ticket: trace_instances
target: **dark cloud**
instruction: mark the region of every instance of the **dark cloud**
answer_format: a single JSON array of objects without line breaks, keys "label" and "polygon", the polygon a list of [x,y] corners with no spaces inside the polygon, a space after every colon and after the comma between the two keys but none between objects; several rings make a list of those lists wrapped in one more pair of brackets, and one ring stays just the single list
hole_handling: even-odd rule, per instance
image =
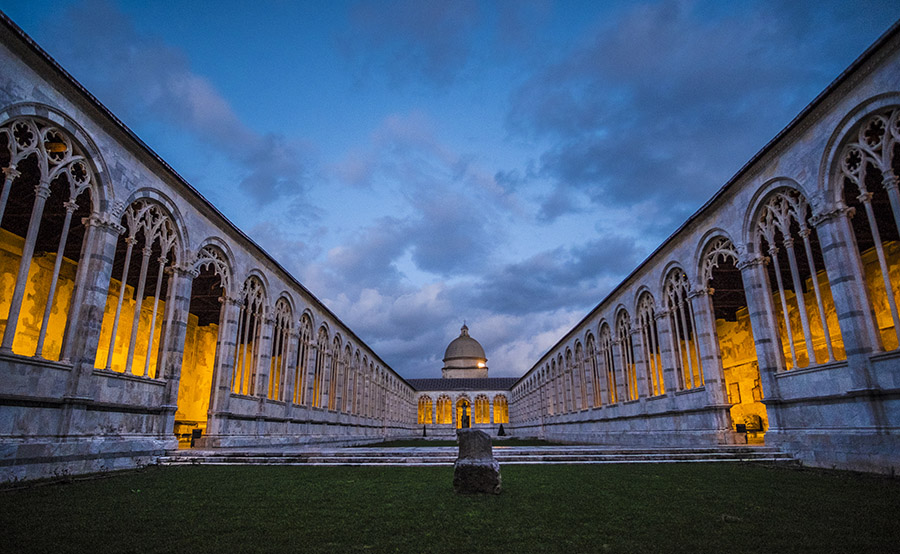
[{"label": "dark cloud", "polygon": [[582,308],[595,304],[622,276],[635,267],[640,260],[639,255],[641,250],[632,238],[610,234],[600,239],[595,239],[570,248],[558,248],[540,253],[520,262],[512,263],[488,274],[471,286],[461,287],[454,291],[455,302],[502,314],[521,315],[565,309]]},{"label": "dark cloud", "polygon": [[[725,6],[712,2],[662,2],[636,5],[597,25],[590,37],[559,60],[540,69],[513,94],[507,121],[514,134],[548,140],[551,145],[538,156],[536,175],[555,181],[557,190],[545,198],[541,214],[549,220],[582,207],[572,201],[571,189],[582,193],[595,205],[632,205],[650,200],[666,206],[670,220],[676,223],[699,206],[775,134],[851,60],[823,58],[820,49],[828,43],[842,41],[840,27],[819,3],[813,11],[799,4],[783,13],[779,5]],[[835,30],[808,35],[803,28],[827,18]],[[842,14],[855,20],[875,18],[862,16],[836,2]],[[851,53],[861,51],[863,44],[848,48]]]},{"label": "dark cloud", "polygon": [[364,69],[387,72],[390,79],[397,84],[421,79],[435,85],[450,85],[467,65],[473,44],[472,33],[479,21],[479,4],[473,0],[458,0],[450,2],[430,0],[395,0],[388,2],[359,2],[350,9],[351,26],[346,36],[340,37],[341,48],[351,57],[359,61]]},{"label": "dark cloud", "polygon": [[340,290],[370,288],[376,289],[386,294],[398,294],[403,277],[396,265],[397,259],[401,257],[409,247],[409,235],[407,231],[407,223],[396,218],[386,217],[378,220],[374,225],[362,230],[347,244],[332,249],[328,254],[327,263],[329,270],[333,272]]},{"label": "dark cloud", "polygon": [[108,1],[90,0],[70,7],[66,15],[54,23],[48,47],[70,71],[118,115],[131,125],[160,121],[188,132],[200,142],[235,162],[239,170],[234,180],[249,197],[263,205],[280,198],[302,196],[307,186],[313,150],[306,143],[273,133],[260,134],[243,122],[228,102],[208,79],[193,72],[185,55],[156,37],[139,34],[131,20]]},{"label": "dark cloud", "polygon": [[[340,268],[346,275],[367,274],[360,282],[385,284],[400,277],[394,262],[407,253],[418,269],[444,277],[482,271],[491,254],[504,240],[501,222],[504,216],[507,190],[482,173],[470,159],[455,152],[436,140],[429,120],[421,113],[390,115],[372,135],[371,144],[364,148],[353,150],[343,161],[332,168],[334,179],[354,187],[366,186],[404,200],[405,204],[400,214],[380,221],[364,229],[348,244],[338,250],[343,261]],[[367,261],[371,256],[382,256],[380,262]]]}]

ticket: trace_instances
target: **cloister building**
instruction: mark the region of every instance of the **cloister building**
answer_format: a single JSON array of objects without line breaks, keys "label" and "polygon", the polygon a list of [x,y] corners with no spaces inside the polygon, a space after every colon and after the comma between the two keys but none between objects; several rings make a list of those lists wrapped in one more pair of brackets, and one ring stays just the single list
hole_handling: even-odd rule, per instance
[{"label": "cloister building", "polygon": [[488,379],[485,355],[463,339],[458,358],[448,346],[442,379],[405,380],[308,290],[226,218],[4,15],[0,20],[0,312],[0,481],[129,467],[150,463],[180,443],[206,447],[365,443],[458,427],[467,408],[474,426],[503,424],[510,435],[617,445],[710,445],[752,442],[774,445],[813,465],[890,472],[900,466],[900,313],[897,306],[900,270],[900,28],[894,25],[587,315],[517,379]]}]

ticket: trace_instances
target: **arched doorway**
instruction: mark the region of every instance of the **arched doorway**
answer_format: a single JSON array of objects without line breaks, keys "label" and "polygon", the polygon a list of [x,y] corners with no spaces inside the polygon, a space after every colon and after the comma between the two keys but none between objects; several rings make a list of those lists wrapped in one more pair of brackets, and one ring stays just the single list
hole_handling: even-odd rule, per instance
[{"label": "arched doorway", "polygon": [[229,271],[223,252],[215,246],[207,245],[200,249],[195,266],[199,273],[192,283],[185,342],[174,427],[174,432],[179,440],[179,447],[191,446],[192,441],[206,433],[213,378],[221,364],[219,344],[221,339],[219,330],[222,325],[222,306],[225,299],[229,276]]},{"label": "arched doorway", "polygon": [[768,424],[767,410],[762,401],[764,397],[748,307],[741,271],[737,268],[738,256],[737,251],[729,239],[720,236],[709,244],[704,261],[702,278],[711,296],[711,305],[715,319],[715,334],[725,387],[726,401],[731,404],[730,413],[732,430],[746,433],[748,443],[763,443]]},{"label": "arched doorway", "polygon": [[471,427],[471,404],[467,398],[460,398],[456,404],[456,428],[467,428]]}]

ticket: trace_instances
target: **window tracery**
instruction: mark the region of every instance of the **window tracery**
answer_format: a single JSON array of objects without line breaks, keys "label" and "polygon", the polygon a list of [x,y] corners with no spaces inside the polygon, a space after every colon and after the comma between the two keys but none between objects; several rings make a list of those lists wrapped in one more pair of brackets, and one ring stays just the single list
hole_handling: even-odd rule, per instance
[{"label": "window tracery", "polygon": [[[898,170],[900,162],[900,109],[895,108],[867,117],[857,128],[856,137],[844,146],[840,160],[839,173],[844,201],[851,209],[852,222],[860,257],[864,267],[866,284],[880,333],[879,339],[885,351],[896,349],[900,343],[900,316],[897,305],[897,296],[900,292],[900,280],[896,276],[900,269],[900,193],[898,189]],[[853,188],[858,193],[854,197]]]},{"label": "window tracery", "polygon": [[[4,290],[0,300],[0,310],[7,314],[0,350],[52,360],[61,360],[69,313],[73,305],[72,295],[86,230],[82,220],[91,214],[95,177],[82,150],[65,131],[37,119],[21,117],[12,119],[0,127],[0,165],[5,176],[0,194],[0,222],[7,235],[0,234],[4,248],[1,271],[10,275],[10,290]],[[40,286],[29,292],[29,280],[40,280]],[[38,324],[32,314],[43,314]],[[7,210],[11,201],[15,210]],[[8,243],[21,245],[9,248]],[[48,268],[51,257],[53,268]]]},{"label": "window tracery", "polygon": [[618,397],[616,371],[615,357],[613,349],[613,341],[609,325],[604,323],[601,328],[599,335],[599,343],[600,355],[605,367],[607,387],[607,399],[609,404],[614,404],[618,402]]},{"label": "window tracery", "polygon": [[289,364],[289,352],[291,336],[293,332],[292,323],[292,310],[287,300],[283,297],[276,301],[272,333],[268,398],[274,400],[284,400],[285,380],[290,371]]},{"label": "window tracery", "polygon": [[658,330],[655,309],[655,303],[652,296],[648,291],[641,295],[638,304],[638,324],[643,350],[643,370],[646,376],[649,394],[655,396],[665,394],[665,389],[661,359]]},{"label": "window tracery", "polygon": [[233,394],[250,395],[256,394],[256,377],[261,353],[260,344],[262,336],[265,311],[265,292],[261,281],[255,276],[251,276],[245,281],[241,294],[236,340],[235,357],[232,381],[232,390]]},{"label": "window tracery", "polygon": [[690,287],[687,275],[680,268],[674,268],[669,273],[664,285],[664,290],[670,321],[670,336],[672,343],[671,347],[674,352],[678,378],[678,385],[680,389],[691,389],[703,385],[703,376],[700,359],[699,347],[697,343],[695,333],[696,325],[692,306],[689,297]]},{"label": "window tracery", "polygon": [[[772,287],[773,301],[781,313],[778,328],[789,369],[837,360],[835,344],[840,347],[837,356],[843,357],[843,349],[826,271],[817,269],[824,264],[815,260],[820,254],[817,241],[813,245],[814,231],[808,224],[808,206],[804,197],[796,190],[784,189],[774,193],[763,205],[757,221],[757,237],[762,252],[764,245],[771,261],[770,278],[774,274],[776,287]],[[797,241],[803,244],[802,251],[797,248]],[[828,321],[829,312],[833,318],[832,322]]]}]

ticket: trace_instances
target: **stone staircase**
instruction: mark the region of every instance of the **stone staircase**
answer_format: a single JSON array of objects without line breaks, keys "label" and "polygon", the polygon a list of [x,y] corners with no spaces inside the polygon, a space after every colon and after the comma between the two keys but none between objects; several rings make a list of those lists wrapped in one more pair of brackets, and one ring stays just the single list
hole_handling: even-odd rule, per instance
[{"label": "stone staircase", "polygon": [[[337,465],[360,466],[376,465],[395,466],[429,466],[452,465],[457,457],[458,447],[425,447],[369,448],[365,447],[331,448],[298,447],[276,449],[262,448],[200,450],[195,449],[171,451],[159,458],[159,464],[171,466],[180,465]],[[679,448],[637,448],[590,446],[560,446],[516,447],[494,446],[493,453],[500,464],[591,464],[618,463],[724,462],[795,463],[791,456],[772,447],[760,446],[730,446]]]}]

